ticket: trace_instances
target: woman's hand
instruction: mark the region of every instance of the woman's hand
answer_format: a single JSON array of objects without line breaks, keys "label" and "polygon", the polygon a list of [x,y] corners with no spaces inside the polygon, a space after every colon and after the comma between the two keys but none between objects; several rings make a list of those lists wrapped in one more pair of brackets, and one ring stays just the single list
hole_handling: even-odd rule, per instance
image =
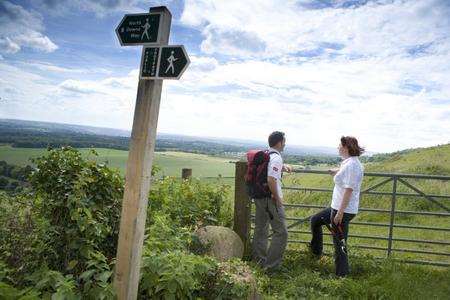
[{"label": "woman's hand", "polygon": [[283,164],[283,166],[282,171],[284,172],[291,173],[293,170],[292,166],[285,164]]},{"label": "woman's hand", "polygon": [[335,176],[336,174],[339,170],[339,168],[335,168],[333,169],[329,169],[328,172],[331,176]]},{"label": "woman's hand", "polygon": [[338,225],[342,223],[343,216],[343,212],[339,211],[338,211],[334,217],[334,224]]}]

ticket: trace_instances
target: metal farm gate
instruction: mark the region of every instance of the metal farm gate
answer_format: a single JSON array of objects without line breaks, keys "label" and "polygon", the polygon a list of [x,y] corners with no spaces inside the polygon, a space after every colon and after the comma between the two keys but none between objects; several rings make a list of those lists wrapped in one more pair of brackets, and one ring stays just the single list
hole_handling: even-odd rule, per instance
[{"label": "metal farm gate", "polygon": [[[440,266],[450,266],[450,194],[438,194],[417,187],[426,181],[429,187],[449,191],[450,176],[441,176],[414,174],[376,173],[366,172],[363,177],[371,183],[364,184],[361,193],[360,207],[358,215],[351,223],[349,234],[349,248],[356,248],[373,253],[376,258],[383,258],[390,257],[409,263],[426,264]],[[304,187],[293,184],[289,186],[283,186],[285,193],[285,205],[289,236],[288,244],[306,244],[310,241],[309,219],[317,211],[329,206],[332,188]],[[244,178],[246,167],[246,162],[236,162],[234,230],[243,238],[247,255],[250,250],[250,240],[254,216],[252,204],[246,193]],[[328,195],[326,204],[312,203],[311,199],[306,203],[302,203],[301,199],[306,199],[308,195],[318,193]],[[327,171],[315,170],[298,170],[294,173],[323,175],[329,176]],[[398,209],[400,201],[405,206],[412,209]],[[364,207],[370,203],[376,203],[379,207]],[[323,245],[332,245],[331,239]]]}]

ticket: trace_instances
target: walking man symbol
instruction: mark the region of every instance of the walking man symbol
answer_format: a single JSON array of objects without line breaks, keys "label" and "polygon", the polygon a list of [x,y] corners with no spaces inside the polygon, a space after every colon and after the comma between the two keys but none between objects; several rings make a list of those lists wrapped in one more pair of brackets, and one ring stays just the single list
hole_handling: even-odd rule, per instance
[{"label": "walking man symbol", "polygon": [[173,63],[179,59],[177,58],[175,58],[174,55],[174,51],[171,51],[171,54],[167,60],[169,64],[165,72],[166,74],[171,69],[173,75],[175,71],[174,69],[174,65]]},{"label": "walking man symbol", "polygon": [[150,27],[151,27],[149,23],[148,18],[146,18],[146,23],[142,26],[141,26],[144,30],[144,31],[141,36],[141,41],[143,38],[145,34],[146,36],[149,41],[150,38],[148,34],[148,31]]}]

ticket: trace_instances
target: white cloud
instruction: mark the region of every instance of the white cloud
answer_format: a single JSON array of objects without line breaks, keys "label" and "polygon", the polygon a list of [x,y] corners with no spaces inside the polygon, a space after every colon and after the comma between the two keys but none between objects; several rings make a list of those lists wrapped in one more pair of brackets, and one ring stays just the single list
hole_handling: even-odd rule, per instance
[{"label": "white cloud", "polygon": [[92,83],[88,82],[83,82],[75,80],[66,80],[60,84],[59,88],[63,90],[75,93],[88,94],[102,93],[99,89],[92,85]]},{"label": "white cloud", "polygon": [[20,46],[16,43],[12,41],[9,37],[4,37],[6,38],[0,38],[0,51],[4,53],[15,53],[19,51],[20,50]]},{"label": "white cloud", "polygon": [[[0,118],[14,118],[68,123],[121,128],[130,128],[133,116],[133,112],[137,83],[137,71],[132,71],[127,76],[118,78],[112,77],[99,81],[91,80],[65,80],[59,83],[54,80],[49,80],[40,75],[30,72],[25,68],[16,67],[6,63],[0,62],[0,98],[5,99],[0,106]],[[114,86],[114,82],[122,82],[121,86]]]},{"label": "white cloud", "polygon": [[[235,57],[207,72],[188,70],[184,76],[185,81],[175,86],[189,94],[196,94],[196,98],[218,98],[218,93],[223,93],[223,98],[238,97],[242,101],[232,109],[239,110],[243,104],[261,101],[253,106],[251,117],[243,117],[238,127],[244,133],[243,127],[264,122],[268,115],[277,115],[279,119],[268,121],[273,128],[284,128],[289,132],[298,132],[294,138],[295,143],[315,145],[330,145],[341,134],[354,134],[361,137],[371,151],[393,150],[449,142],[445,132],[450,132],[450,120],[444,117],[450,114],[450,5],[437,1],[389,1],[345,8],[344,2],[336,3],[335,7],[310,10],[300,7],[296,1],[285,1],[282,6],[276,1],[187,1],[181,20],[184,25],[195,27],[203,32],[204,39],[201,45],[204,52]],[[257,50],[243,51],[241,44],[246,42],[245,38],[238,39],[234,44],[222,38],[224,32],[243,31],[256,37],[267,46],[263,51]],[[247,131],[262,138],[268,133],[263,126],[254,126]],[[272,109],[268,111],[263,107],[270,104]]]},{"label": "white cloud", "polygon": [[83,73],[87,72],[87,70],[79,69],[66,68],[55,65],[49,63],[39,62],[22,62],[25,66],[29,67],[33,67],[39,70],[50,72],[61,73]]},{"label": "white cloud", "polygon": [[65,15],[70,12],[74,10],[79,11],[84,11],[91,12],[95,13],[97,17],[104,17],[112,13],[119,12],[135,13],[141,11],[140,7],[139,9],[140,4],[148,5],[148,1],[140,0],[40,0],[40,6],[51,13],[59,15]]},{"label": "white cloud", "polygon": [[[232,54],[240,56],[254,56],[264,52],[266,45],[256,34],[240,30],[226,30],[212,29],[205,32],[206,38],[201,45],[201,50],[204,52],[209,54],[214,53]],[[216,45],[221,45],[220,52]]]},{"label": "white cloud", "polygon": [[[308,10],[304,7],[311,2],[285,1],[282,6],[278,1],[263,0],[255,1],[186,1],[180,24],[198,29],[204,34],[199,53],[190,56],[192,63],[180,81],[164,81],[158,130],[162,132],[197,135],[264,140],[269,132],[276,129],[285,131],[291,144],[334,146],[341,135],[351,134],[357,136],[369,151],[390,151],[449,142],[450,121],[450,49],[449,10],[438,1],[387,1],[380,6],[379,1],[347,9],[342,1],[329,8]],[[0,78],[8,78],[8,72],[21,75],[0,81],[0,85],[22,93],[9,93],[10,101],[0,115],[25,118],[53,121],[131,129],[138,78],[138,69],[116,77],[106,75],[97,80],[86,80],[84,70],[36,62],[23,63],[46,72],[62,72],[71,79],[55,82],[11,66],[0,67]]]},{"label": "white cloud", "polygon": [[23,61],[19,62],[20,65],[34,71],[35,70],[39,71],[46,72],[46,74],[64,75],[77,74],[96,74],[109,75],[113,71],[102,68],[68,68],[57,65],[51,63],[40,61],[36,61],[30,60],[32,61]]},{"label": "white cloud", "polygon": [[39,32],[31,31],[26,34],[22,34],[18,35],[14,38],[16,42],[24,46],[39,50],[45,52],[52,52],[59,48],[58,47],[58,46],[51,41],[48,37],[43,35]]},{"label": "white cloud", "polygon": [[191,63],[189,67],[190,72],[197,71],[203,72],[206,71],[211,71],[215,69],[218,65],[218,61],[214,58],[212,57],[198,56],[192,56],[191,58],[190,56]]},{"label": "white cloud", "polygon": [[45,52],[54,52],[58,47],[55,43],[50,40],[47,36],[43,34],[44,29],[42,17],[39,13],[33,11],[29,11],[20,6],[7,1],[2,1],[0,4],[0,52],[7,53],[16,53],[21,50],[22,47],[26,47]]},{"label": "white cloud", "polygon": [[[423,90],[411,95],[391,93],[398,89],[396,79],[399,75],[378,60],[368,61],[312,61],[301,65],[285,66],[274,63],[254,61],[220,64],[212,58],[193,57],[192,68],[188,70],[181,81],[165,81],[162,95],[158,131],[171,133],[265,140],[267,133],[275,129],[286,130],[291,144],[318,145],[334,145],[338,137],[344,134],[355,134],[370,151],[387,151],[420,146],[426,146],[446,142],[442,133],[450,130],[450,120],[441,118],[443,113],[450,114],[450,106],[430,106],[428,92]],[[12,78],[0,86],[14,85],[14,89],[23,90],[24,83],[28,88],[14,107],[16,114],[24,115],[31,109],[34,115],[44,120],[130,129],[132,120],[136,93],[138,73],[137,69],[122,77],[107,77],[101,80],[66,80],[57,85],[50,83],[43,85],[41,77],[24,73],[18,78]],[[349,81],[361,78],[356,84],[350,85]],[[370,91],[370,96],[363,91]]]},{"label": "white cloud", "polygon": [[[310,145],[334,145],[338,136],[352,134],[360,138],[369,151],[390,151],[419,146],[427,146],[448,142],[445,132],[450,132],[450,120],[441,118],[443,112],[450,113],[450,101],[446,100],[447,106],[430,106],[429,93],[423,90],[411,95],[397,94],[396,78],[402,73],[394,73],[383,64],[377,67],[380,61],[375,60],[370,63],[349,62],[312,62],[306,65],[287,68],[273,63],[261,62],[231,63],[217,66],[213,71],[204,72],[188,70],[182,81],[167,83],[168,89],[163,96],[159,129],[169,132],[212,136],[235,137],[264,140],[269,132],[275,129],[286,130],[291,143]],[[378,72],[382,77],[375,76]]]},{"label": "white cloud", "polygon": [[[226,33],[240,32],[244,31],[248,35],[257,38],[266,45],[264,56],[270,57],[296,53],[297,51],[316,49],[322,42],[344,45],[343,49],[337,52],[350,55],[369,55],[386,56],[394,54],[403,53],[406,48],[437,41],[442,38],[447,37],[450,29],[450,8],[444,2],[435,0],[425,1],[387,1],[382,5],[370,2],[355,9],[340,8],[336,9],[332,8],[316,10],[307,10],[298,5],[298,1],[284,1],[282,5],[277,0],[252,0],[244,1],[234,0],[224,1],[202,0],[187,0],[181,20],[183,24],[201,29],[205,37],[202,46],[207,48],[209,52],[215,52],[230,55],[239,55],[240,46],[246,39],[237,39],[234,45],[235,53],[228,44],[231,40],[220,38]],[[445,47],[447,52],[450,47]]]}]

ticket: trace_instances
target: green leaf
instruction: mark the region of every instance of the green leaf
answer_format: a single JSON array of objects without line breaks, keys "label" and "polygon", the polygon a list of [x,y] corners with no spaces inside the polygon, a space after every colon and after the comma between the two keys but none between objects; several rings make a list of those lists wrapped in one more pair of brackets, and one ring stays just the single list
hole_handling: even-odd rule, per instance
[{"label": "green leaf", "polygon": [[67,269],[68,270],[70,271],[71,270],[78,264],[78,260],[73,260],[69,262]]},{"label": "green leaf", "polygon": [[105,282],[111,277],[112,273],[111,271],[105,271],[107,272],[103,272],[95,278],[98,279],[96,280],[103,282]]},{"label": "green leaf", "polygon": [[95,270],[89,270],[84,272],[80,275],[80,277],[79,278],[85,281],[92,277],[92,275],[97,271]]}]

